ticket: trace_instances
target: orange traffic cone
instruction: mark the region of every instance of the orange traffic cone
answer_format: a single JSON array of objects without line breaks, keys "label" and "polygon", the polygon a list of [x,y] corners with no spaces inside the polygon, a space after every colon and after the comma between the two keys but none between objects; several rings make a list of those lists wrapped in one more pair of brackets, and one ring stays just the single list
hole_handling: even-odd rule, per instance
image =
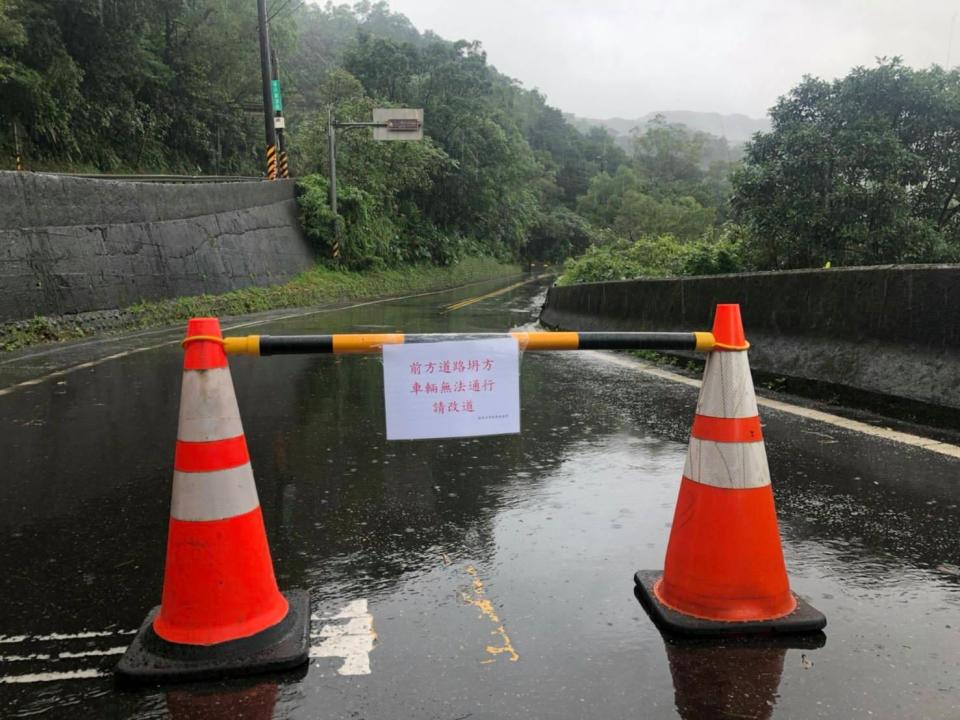
[{"label": "orange traffic cone", "polygon": [[718,305],[714,323],[715,351],[708,355],[663,571],[639,571],[634,578],[645,606],[660,627],[678,633],[700,635],[817,631],[826,625],[824,616],[790,591],[782,552],[766,456],[738,305]]},{"label": "orange traffic cone", "polygon": [[304,591],[278,592],[258,498],[219,325],[216,318],[196,318],[189,321],[185,345],[184,368],[162,603],[150,613],[116,670],[123,677],[142,680],[180,680],[258,672],[293,667],[307,662],[309,642],[309,595]]}]

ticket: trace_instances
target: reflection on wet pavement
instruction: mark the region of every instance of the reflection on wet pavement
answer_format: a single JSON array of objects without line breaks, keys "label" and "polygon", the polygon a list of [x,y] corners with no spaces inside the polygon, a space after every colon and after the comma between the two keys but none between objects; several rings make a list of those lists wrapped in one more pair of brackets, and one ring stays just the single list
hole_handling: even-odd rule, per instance
[{"label": "reflection on wet pavement", "polygon": [[[594,354],[524,354],[521,373],[522,434],[457,441],[391,442],[384,440],[382,368],[377,356],[238,358],[231,365],[279,584],[310,589],[314,602],[315,649],[331,638],[322,628],[344,608],[365,600],[376,639],[368,655],[370,674],[343,675],[344,656],[317,651],[304,677],[281,676],[194,687],[117,691],[108,675],[117,655],[98,654],[121,646],[159,598],[180,378],[180,351],[173,345],[115,360],[0,397],[0,446],[4,481],[0,488],[0,651],[3,677],[93,671],[103,678],[0,684],[0,699],[10,717],[232,717],[353,718],[646,717],[655,718],[960,717],[960,591],[957,481],[958,462],[832,428],[826,444],[814,423],[771,411],[762,415],[791,584],[829,616],[823,648],[683,646],[664,641],[633,596],[632,573],[639,567],[661,567],[695,402],[695,389],[635,374]],[[543,286],[528,285],[445,314],[441,310],[493,287],[276,322],[261,331],[274,334],[362,330],[442,332],[507,330],[535,319]]]}]

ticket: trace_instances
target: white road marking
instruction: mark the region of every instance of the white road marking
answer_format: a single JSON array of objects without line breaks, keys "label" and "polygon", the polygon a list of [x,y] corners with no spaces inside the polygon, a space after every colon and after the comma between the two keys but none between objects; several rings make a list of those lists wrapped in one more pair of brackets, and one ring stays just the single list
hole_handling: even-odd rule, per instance
[{"label": "white road marking", "polygon": [[368,601],[365,599],[358,599],[350,602],[336,614],[332,615],[322,615],[318,613],[314,613],[310,616],[312,621],[317,622],[329,619],[348,619],[362,616],[368,612]]},{"label": "white road marking", "polygon": [[104,650],[93,650],[77,652],[73,652],[65,651],[58,654],[58,659],[76,658],[85,657],[118,655],[122,654],[127,650],[127,646],[120,646],[118,647],[111,648]]},{"label": "white road marking", "polygon": [[[336,672],[342,675],[370,675],[369,653],[373,650],[377,637],[366,598],[350,602],[334,614],[325,616],[314,613],[310,620],[324,623],[319,631],[311,632],[311,637],[322,641],[309,649],[310,658],[342,658],[343,662]],[[42,672],[0,676],[0,684],[22,684],[91,679],[109,676],[112,672],[95,668]],[[39,642],[80,640],[132,635],[137,630],[104,630],[73,633],[51,633],[43,635],[16,635],[0,636],[0,643],[12,645]],[[55,654],[45,653],[0,655],[0,662],[56,661],[91,657],[103,657],[121,655],[127,650],[125,645],[99,650],[61,651]]]},{"label": "white road marking", "polygon": [[[373,628],[373,617],[368,611],[368,605],[365,599],[352,601],[336,614],[328,617],[329,620],[349,620],[345,623],[326,624],[316,633],[311,633],[311,637],[323,638],[323,642],[310,648],[310,658],[336,657],[345,659],[337,672],[341,675],[370,675],[369,653],[373,650],[377,636]],[[311,619],[322,620],[321,616],[314,614]]]},{"label": "white road marking", "polygon": [[41,654],[22,655],[0,655],[0,663],[5,662],[31,661],[40,660],[50,660],[51,656],[47,654]]},{"label": "white road marking", "polygon": [[[866,423],[768,398],[757,397],[758,405],[796,416],[830,425],[866,435],[914,447],[954,458],[960,459],[960,446],[886,428],[875,427]],[[598,359],[645,374],[699,389],[701,382],[656,367],[642,361],[599,351],[584,351],[592,354]]]},{"label": "white road marking", "polygon": [[13,684],[36,683],[78,679],[86,679],[104,677],[110,674],[110,673],[95,669],[81,669],[79,670],[26,674],[18,675],[0,676],[0,684]]},{"label": "white road marking", "polygon": [[332,619],[346,619],[358,617],[362,617],[368,613],[368,601],[365,599],[360,599],[351,602],[341,610],[338,614],[331,616]]},{"label": "white road marking", "polygon": [[56,661],[63,659],[72,659],[86,657],[118,655],[123,654],[127,648],[125,645],[104,650],[92,650],[76,652],[64,651],[59,653],[54,656],[46,653],[38,653],[26,655],[0,655],[0,662],[20,662],[25,661],[48,660]]},{"label": "white road marking", "polygon": [[79,639],[87,639],[101,637],[110,637],[118,635],[132,635],[136,633],[136,630],[107,630],[105,631],[82,631],[78,633],[67,634],[59,633],[53,633],[45,635],[22,635],[0,636],[0,644],[70,640]]},{"label": "white road marking", "polygon": [[[95,668],[86,668],[77,670],[56,671],[0,676],[0,684],[24,684],[89,679],[109,676],[110,672]],[[51,633],[43,635],[16,635],[0,636],[0,644],[10,645],[43,642],[83,640],[97,638],[107,638],[133,635],[137,630],[105,630],[103,631],[83,631],[75,633]],[[99,650],[61,651],[54,654],[49,653],[15,654],[0,656],[0,663],[13,662],[46,661],[54,662],[82,658],[115,656],[123,653],[127,650],[125,645]]]},{"label": "white road marking", "polygon": [[327,638],[330,637],[339,637],[343,635],[372,635],[373,631],[373,618],[369,615],[352,618],[346,623],[341,625],[324,625],[318,633],[311,633],[311,637]]}]

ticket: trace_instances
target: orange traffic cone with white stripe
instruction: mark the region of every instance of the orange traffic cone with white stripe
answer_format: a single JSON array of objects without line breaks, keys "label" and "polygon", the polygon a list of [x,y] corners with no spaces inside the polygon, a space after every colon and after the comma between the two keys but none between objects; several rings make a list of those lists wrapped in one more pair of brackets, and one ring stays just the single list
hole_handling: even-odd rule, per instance
[{"label": "orange traffic cone with white stripe", "polygon": [[149,681],[182,680],[250,673],[294,667],[307,661],[309,645],[309,595],[304,591],[278,592],[260,506],[219,325],[216,318],[196,318],[189,321],[186,335],[182,388],[165,572],[161,605],[151,612],[116,669],[122,677]]},{"label": "orange traffic cone with white stripe", "polygon": [[780,540],[768,466],[747,354],[747,348],[738,305],[717,305],[713,331],[716,344],[707,360],[663,571],[638,571],[635,580],[641,599],[654,620],[664,630],[693,635],[812,632],[825,627],[825,616],[790,591]]}]

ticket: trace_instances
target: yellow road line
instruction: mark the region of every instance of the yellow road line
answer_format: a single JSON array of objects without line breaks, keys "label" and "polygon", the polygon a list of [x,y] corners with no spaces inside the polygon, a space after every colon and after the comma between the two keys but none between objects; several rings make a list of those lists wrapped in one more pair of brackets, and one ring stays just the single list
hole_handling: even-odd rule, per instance
[{"label": "yellow road line", "polygon": [[[447,288],[402,296],[376,299],[340,307],[300,310],[287,314],[233,324],[225,324],[222,329],[226,331],[232,331],[248,327],[257,326],[310,315],[331,313],[363,307],[446,293],[472,285],[490,281],[483,280],[464,284],[455,288]],[[0,388],[0,397],[24,388],[29,387],[88,368],[95,367],[108,362],[143,352],[180,344],[183,338],[179,338],[130,349],[93,360],[67,367],[33,378]],[[98,345],[113,342],[122,342],[129,337],[122,335],[99,338],[92,344]],[[26,359],[33,355],[22,357],[5,359],[0,364],[6,364]],[[38,352],[35,356],[46,355],[60,348],[51,348],[49,352],[45,350]],[[168,329],[162,328],[155,332],[164,332]]]},{"label": "yellow road line", "polygon": [[497,627],[490,634],[499,636],[502,642],[500,646],[486,645],[486,651],[495,657],[480,662],[484,664],[494,663],[499,655],[507,654],[511,662],[517,662],[520,656],[515,650],[502,622],[494,609],[491,601],[485,597],[485,590],[484,585],[475,567],[471,565],[466,567],[466,572],[473,578],[472,583],[473,596],[467,593],[461,593],[464,600],[480,610],[481,614]]},{"label": "yellow road line", "polygon": [[530,281],[525,281],[491,292],[487,294],[468,299],[446,306],[443,310],[444,313],[451,312],[481,301],[495,297],[513,290],[525,284]]},{"label": "yellow road line", "polygon": [[520,282],[477,297],[471,298],[454,303],[443,308],[441,312],[443,314],[455,311],[472,304],[504,294],[522,286],[539,280],[550,275],[545,274],[536,277],[530,278]]}]

